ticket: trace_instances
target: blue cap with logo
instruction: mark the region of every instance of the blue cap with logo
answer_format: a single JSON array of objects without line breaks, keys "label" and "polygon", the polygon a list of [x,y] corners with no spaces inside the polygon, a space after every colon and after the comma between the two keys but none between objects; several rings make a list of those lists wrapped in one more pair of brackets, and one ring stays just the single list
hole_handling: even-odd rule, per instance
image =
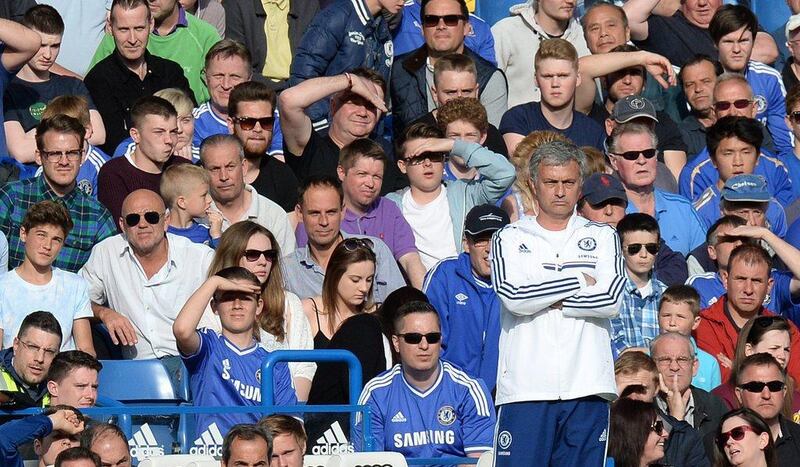
[{"label": "blue cap with logo", "polygon": [[627,205],[627,196],[623,185],[618,179],[608,174],[602,173],[595,173],[590,176],[583,182],[581,198],[593,206],[599,205],[609,200],[615,199],[621,201]]},{"label": "blue cap with logo", "polygon": [[494,205],[486,204],[474,206],[466,215],[464,231],[467,235],[476,236],[483,233],[496,231],[504,227],[510,223],[509,215],[502,209]]},{"label": "blue cap with logo", "polygon": [[721,198],[727,201],[769,202],[771,197],[766,180],[763,176],[754,174],[741,174],[730,178],[725,183],[721,193]]}]

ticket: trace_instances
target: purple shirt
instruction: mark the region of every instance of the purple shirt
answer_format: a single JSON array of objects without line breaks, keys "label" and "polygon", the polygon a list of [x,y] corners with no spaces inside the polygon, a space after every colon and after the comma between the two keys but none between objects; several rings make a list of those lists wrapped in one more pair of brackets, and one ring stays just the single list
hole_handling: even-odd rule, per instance
[{"label": "purple shirt", "polygon": [[[345,215],[340,227],[342,231],[355,235],[366,235],[379,238],[387,244],[396,260],[408,253],[417,251],[412,229],[403,216],[397,204],[383,197],[379,197],[366,214],[361,217],[345,208]],[[305,247],[308,243],[308,238],[303,224],[299,223],[295,233],[298,247]]]},{"label": "purple shirt", "polygon": [[[188,27],[188,22],[185,9],[182,6],[178,5],[179,16],[176,25],[172,30],[167,33],[167,35],[171,34],[176,31],[180,27]],[[155,35],[160,35],[157,29],[154,27],[152,33]]]}]

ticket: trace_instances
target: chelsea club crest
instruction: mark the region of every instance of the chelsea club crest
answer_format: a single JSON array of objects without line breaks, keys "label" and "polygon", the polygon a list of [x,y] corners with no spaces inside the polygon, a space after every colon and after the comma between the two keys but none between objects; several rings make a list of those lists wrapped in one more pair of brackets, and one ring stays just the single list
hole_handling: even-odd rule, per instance
[{"label": "chelsea club crest", "polygon": [[437,419],[440,424],[446,426],[450,425],[455,422],[456,418],[455,409],[451,406],[442,406],[437,412]]},{"label": "chelsea club crest", "polygon": [[596,240],[591,237],[586,237],[578,241],[578,247],[582,250],[587,251],[591,251],[596,249],[597,245]]}]

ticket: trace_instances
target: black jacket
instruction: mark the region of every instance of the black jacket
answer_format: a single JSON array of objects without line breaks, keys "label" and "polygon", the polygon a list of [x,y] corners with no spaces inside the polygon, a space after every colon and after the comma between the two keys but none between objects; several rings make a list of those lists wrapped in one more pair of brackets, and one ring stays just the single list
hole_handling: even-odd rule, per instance
[{"label": "black jacket", "polygon": [[781,415],[780,418],[780,424],[782,435],[775,443],[778,457],[778,463],[779,467],[795,467],[800,466],[800,425],[785,418]]},{"label": "black jacket", "polygon": [[704,447],[703,439],[698,430],[695,429],[685,421],[679,421],[673,417],[665,413],[660,411],[660,415],[671,427],[670,433],[665,445],[665,455],[661,462],[666,465],[686,467],[704,467],[711,466]]}]

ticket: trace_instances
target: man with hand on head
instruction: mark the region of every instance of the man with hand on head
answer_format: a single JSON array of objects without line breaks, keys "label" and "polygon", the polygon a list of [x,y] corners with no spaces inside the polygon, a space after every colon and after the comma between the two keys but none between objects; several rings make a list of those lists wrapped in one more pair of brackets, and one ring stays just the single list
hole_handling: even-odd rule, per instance
[{"label": "man with hand on head", "polygon": [[[53,451],[51,456],[46,456],[40,459],[40,467],[52,464],[61,450],[51,449],[54,439],[54,434],[67,439],[76,436],[84,430],[84,419],[82,414],[74,408],[65,406],[47,408],[43,413],[7,422],[0,426],[0,463],[5,467],[23,467],[24,463],[19,453],[19,446],[31,441],[38,442],[41,448],[41,440],[50,438],[46,451]],[[71,443],[64,447],[70,447]]]}]

